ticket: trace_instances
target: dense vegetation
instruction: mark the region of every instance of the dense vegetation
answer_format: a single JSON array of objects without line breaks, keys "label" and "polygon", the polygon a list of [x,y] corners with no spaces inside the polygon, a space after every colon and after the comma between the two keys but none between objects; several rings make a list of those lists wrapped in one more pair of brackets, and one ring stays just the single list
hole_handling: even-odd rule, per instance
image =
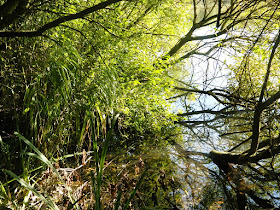
[{"label": "dense vegetation", "polygon": [[0,208],[23,209],[216,209],[262,209],[279,207],[279,155],[280,151],[279,122],[279,79],[278,67],[280,34],[279,23],[279,2],[271,0],[230,0],[134,0],[103,0],[0,0],[0,156]]}]

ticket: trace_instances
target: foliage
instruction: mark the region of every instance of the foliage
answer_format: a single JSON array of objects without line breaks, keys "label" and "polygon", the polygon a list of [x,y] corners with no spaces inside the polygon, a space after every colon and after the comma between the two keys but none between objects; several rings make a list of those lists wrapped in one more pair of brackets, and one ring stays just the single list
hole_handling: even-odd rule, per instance
[{"label": "foliage", "polygon": [[[278,48],[280,39],[279,24],[279,2],[258,0],[250,1],[235,0],[231,1],[211,0],[200,1],[160,0],[123,1],[119,0],[95,1],[79,1],[1,0],[0,5],[0,72],[1,86],[0,113],[1,131],[0,136],[1,162],[0,185],[1,204],[16,208],[25,207],[30,200],[36,200],[28,207],[46,204],[55,209],[58,205],[78,208],[137,208],[152,207],[177,209],[180,205],[184,208],[268,208],[277,207],[279,158],[279,80],[277,60],[279,56]],[[63,180],[67,180],[76,197],[70,201],[60,195]],[[57,186],[58,192],[51,187],[44,191],[47,185]],[[33,158],[41,157],[48,166]],[[19,190],[19,196],[13,195],[14,190]],[[17,137],[28,143],[23,145]],[[179,114],[174,114],[178,109],[183,109]],[[18,180],[22,187],[17,184],[13,180]]]},{"label": "foliage", "polygon": [[[156,150],[167,145],[167,139],[176,133],[177,128],[172,123],[176,116],[170,112],[169,103],[164,100],[171,95],[170,90],[173,82],[164,69],[156,69],[153,65],[157,52],[169,46],[164,41],[169,34],[161,35],[163,28],[173,34],[172,15],[168,18],[168,22],[164,21],[165,16],[159,8],[160,4],[168,9],[169,2],[146,1],[136,2],[107,1],[113,3],[109,8],[96,9],[96,5],[102,5],[102,2],[91,2],[94,11],[62,24],[56,28],[49,28],[43,36],[24,38],[1,39],[1,76],[4,86],[1,86],[1,113],[4,117],[1,135],[3,139],[1,150],[6,149],[7,156],[0,156],[7,159],[2,165],[8,169],[0,173],[4,184],[3,194],[21,188],[14,182],[10,182],[11,177],[17,180],[23,185],[22,197],[11,194],[3,198],[0,203],[12,205],[11,201],[15,198],[14,206],[21,206],[33,199],[29,207],[39,207],[42,203],[37,200],[36,195],[49,206],[73,205],[99,208],[110,203],[99,203],[100,198],[106,202],[107,176],[102,170],[106,171],[105,156],[125,154],[122,161],[144,154],[144,147],[153,146]],[[4,31],[13,30],[35,31],[48,24],[70,14],[83,12],[88,5],[85,1],[53,2],[35,1],[22,11],[21,18],[13,20],[9,26],[0,25]],[[15,130],[30,140],[31,144],[52,163],[38,169],[38,172],[32,170],[43,164],[27,155],[30,148],[23,144],[13,135]],[[83,151],[88,151],[82,155],[93,154],[95,161],[83,166],[81,172],[73,169],[82,160],[78,154],[68,158],[63,157]],[[69,203],[67,198],[61,197],[61,191],[64,195],[63,186],[58,183],[56,176],[61,177],[73,191],[75,199]],[[130,173],[128,178],[132,184],[139,179],[137,187],[129,193],[135,194],[145,176],[138,177],[139,173]],[[128,206],[129,202],[136,203],[131,196],[130,200],[119,199],[120,205]],[[153,189],[154,183],[144,185],[148,191]],[[54,168],[52,164],[58,164],[57,172],[48,168]],[[115,181],[121,184],[120,177],[113,176]],[[4,23],[8,16],[2,16],[1,23]],[[149,174],[157,173],[158,165]],[[69,179],[72,173],[77,182]],[[90,167],[94,168],[94,173],[90,176]],[[92,184],[85,180],[94,178]],[[84,188],[75,187],[79,182]],[[85,198],[81,192],[87,192]],[[67,167],[72,168],[68,173]],[[172,13],[179,13],[174,9]],[[78,178],[85,175],[84,179]],[[160,162],[162,157],[158,155]]]}]

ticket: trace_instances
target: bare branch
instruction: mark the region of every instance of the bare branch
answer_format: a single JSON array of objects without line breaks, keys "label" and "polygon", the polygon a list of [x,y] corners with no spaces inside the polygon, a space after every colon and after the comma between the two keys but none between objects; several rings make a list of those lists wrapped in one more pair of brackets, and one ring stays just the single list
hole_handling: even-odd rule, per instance
[{"label": "bare branch", "polygon": [[[207,95],[211,96],[215,99],[222,104],[237,105],[237,104],[240,106],[244,106],[241,102],[241,101],[248,102],[252,102],[249,100],[247,100],[235,95],[228,93],[222,93],[224,92],[223,90],[215,89],[207,91],[203,90],[196,89],[192,89],[180,87],[175,87],[175,89],[188,92],[198,93]],[[221,99],[218,97],[222,97],[228,101],[226,101]]]},{"label": "bare branch", "polygon": [[267,100],[264,102],[263,103],[262,108],[263,110],[275,102],[280,98],[280,91],[279,91],[273,95]]},{"label": "bare branch", "polygon": [[218,28],[220,25],[221,12],[222,4],[222,0],[218,0],[218,9],[217,22],[216,27]]},{"label": "bare branch", "polygon": [[[273,47],[271,53],[267,67],[266,75],[265,76],[264,81],[257,106],[254,114],[254,119],[252,128],[253,132],[252,137],[251,148],[248,154],[249,155],[255,153],[258,148],[259,140],[259,131],[261,114],[264,109],[264,104],[262,101],[267,87],[267,83],[269,78],[272,61],[280,41],[280,27],[278,33],[278,34]],[[277,98],[275,100],[278,98],[280,93],[277,93],[270,101],[265,104],[268,105],[273,102],[274,98]]]},{"label": "bare branch", "polygon": [[205,110],[195,111],[179,114],[176,115],[181,116],[188,116],[200,114],[208,114],[221,115],[221,114],[225,115],[229,116],[227,115],[232,115],[234,114],[247,112],[249,110],[239,110],[225,111],[225,109],[223,109],[221,110],[216,111],[212,110]]},{"label": "bare branch", "polygon": [[197,16],[197,9],[196,2],[197,1],[193,0],[193,24],[197,23],[196,22]]}]

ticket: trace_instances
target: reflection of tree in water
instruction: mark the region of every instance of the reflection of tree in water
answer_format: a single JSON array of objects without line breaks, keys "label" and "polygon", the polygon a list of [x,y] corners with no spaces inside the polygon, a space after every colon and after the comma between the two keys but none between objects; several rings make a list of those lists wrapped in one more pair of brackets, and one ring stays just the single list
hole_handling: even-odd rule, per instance
[{"label": "reflection of tree in water", "polygon": [[[186,145],[196,144],[201,146],[204,152],[206,147],[215,149],[211,153],[189,151],[175,144],[175,148],[187,160],[200,160],[196,165],[208,163],[210,158],[220,170],[220,174],[214,173],[222,182],[219,188],[226,195],[237,203],[239,209],[244,209],[246,205],[264,208],[271,208],[277,204],[277,179],[273,179],[270,175],[277,177],[278,171],[276,162],[279,151],[279,137],[277,131],[279,126],[277,120],[279,92],[275,86],[268,84],[269,76],[273,73],[273,80],[280,77],[275,77],[272,62],[279,44],[279,33],[277,28],[273,28],[276,35],[273,41],[269,38],[271,45],[270,53],[266,53],[266,60],[259,60],[265,51],[252,51],[257,46],[263,44],[263,36],[265,30],[270,31],[269,27],[273,25],[273,21],[277,14],[278,3],[274,4],[266,4],[272,6],[271,12],[265,15],[268,21],[262,22],[262,29],[257,37],[247,37],[247,32],[252,33],[246,26],[250,25],[250,20],[243,16],[242,12],[236,16],[235,23],[240,21],[242,30],[238,31],[237,27],[232,35],[244,35],[244,39],[240,46],[246,46],[245,55],[236,66],[230,65],[232,77],[229,81],[227,87],[221,88],[218,83],[208,87],[201,85],[202,89],[183,84],[175,89],[182,91],[176,98],[182,98],[194,94],[198,101],[193,108],[191,103],[184,104],[186,111],[178,115],[183,119],[176,121],[187,129],[188,137]],[[218,52],[222,52],[225,48],[214,46],[206,51],[198,52],[199,47],[182,56],[181,60],[194,55],[198,58],[202,55],[208,57],[207,59],[218,59]],[[198,37],[192,36],[191,29],[168,54],[173,55],[187,43],[198,40],[215,38],[211,34]],[[230,42],[231,35],[228,30],[226,40],[220,39],[225,41],[225,46],[232,47],[236,50],[239,46]],[[252,2],[241,6],[251,12],[250,16],[254,17],[255,9],[249,9],[249,4],[258,6],[258,2]],[[210,106],[203,99],[204,95],[213,98],[216,104]],[[215,37],[223,35],[219,30]],[[242,18],[246,21],[246,25],[241,24]],[[253,25],[251,30],[255,31],[257,26]],[[198,21],[198,25],[203,23],[203,19]],[[209,173],[213,175],[212,166]],[[222,22],[217,24],[226,27]],[[217,133],[222,138],[216,138]],[[200,205],[205,205],[204,200]],[[198,143],[192,143],[195,139]],[[216,145],[220,142],[224,145]],[[201,170],[207,170],[201,166]],[[220,153],[217,149],[224,151]]]}]

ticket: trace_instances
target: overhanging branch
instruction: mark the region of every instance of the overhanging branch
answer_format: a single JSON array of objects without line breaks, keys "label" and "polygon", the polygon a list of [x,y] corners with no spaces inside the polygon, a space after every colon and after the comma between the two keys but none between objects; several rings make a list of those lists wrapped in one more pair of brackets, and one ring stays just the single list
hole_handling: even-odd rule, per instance
[{"label": "overhanging branch", "polygon": [[107,0],[109,1],[102,2],[98,4],[74,14],[67,15],[50,22],[41,27],[35,31],[0,31],[0,37],[32,37],[41,36],[44,32],[48,30],[56,27],[63,23],[73,20],[77,19],[82,18],[87,15],[94,12],[107,7],[108,6],[116,3],[121,1],[123,0]]}]

